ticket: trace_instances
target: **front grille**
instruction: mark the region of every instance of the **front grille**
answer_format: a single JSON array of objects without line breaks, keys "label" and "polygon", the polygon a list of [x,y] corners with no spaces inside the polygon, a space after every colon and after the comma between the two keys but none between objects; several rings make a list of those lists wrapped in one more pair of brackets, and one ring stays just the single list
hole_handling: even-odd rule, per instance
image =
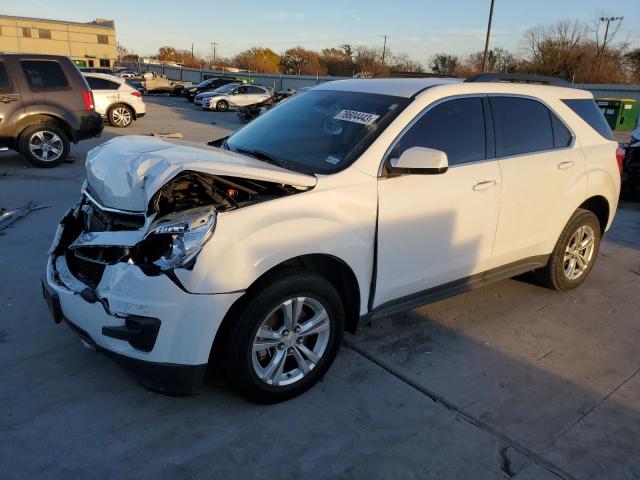
[{"label": "front grille", "polygon": [[89,287],[95,289],[99,284],[106,267],[105,264],[93,262],[76,256],[72,250],[67,250],[65,256],[69,270],[76,278]]}]

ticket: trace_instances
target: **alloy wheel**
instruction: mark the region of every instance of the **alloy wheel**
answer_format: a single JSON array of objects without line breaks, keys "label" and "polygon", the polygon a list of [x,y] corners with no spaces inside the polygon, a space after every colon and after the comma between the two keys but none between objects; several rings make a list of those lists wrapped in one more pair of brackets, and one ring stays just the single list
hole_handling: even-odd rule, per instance
[{"label": "alloy wheel", "polygon": [[130,111],[125,107],[116,107],[112,112],[112,121],[117,125],[121,127],[125,127],[129,125],[132,120],[132,116]]},{"label": "alloy wheel", "polygon": [[563,267],[566,278],[571,281],[576,280],[583,275],[588,268],[593,258],[595,247],[595,233],[592,227],[588,225],[583,225],[578,228],[571,237],[565,250]]},{"label": "alloy wheel", "polygon": [[62,154],[64,150],[64,145],[62,140],[56,133],[46,130],[41,130],[34,133],[29,139],[28,147],[33,156],[39,160],[45,162],[52,162],[58,159]]},{"label": "alloy wheel", "polygon": [[329,340],[331,326],[328,313],[324,306],[315,298],[298,296],[284,301],[270,312],[261,323],[253,340],[252,353],[252,362],[254,371],[260,380],[272,386],[282,386],[291,384],[299,381],[318,365],[326,351]]}]

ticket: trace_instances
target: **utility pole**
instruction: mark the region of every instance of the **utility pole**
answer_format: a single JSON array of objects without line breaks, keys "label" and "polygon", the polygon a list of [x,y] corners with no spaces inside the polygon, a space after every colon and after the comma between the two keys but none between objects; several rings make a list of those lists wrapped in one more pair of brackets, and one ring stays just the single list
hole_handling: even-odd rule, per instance
[{"label": "utility pole", "polygon": [[600,17],[599,20],[601,22],[606,22],[604,37],[602,46],[598,55],[598,66],[597,71],[599,75],[601,69],[603,56],[606,46],[608,34],[609,30],[610,22],[615,21],[622,21],[624,17],[621,16],[617,17],[613,16],[611,17]]},{"label": "utility pole", "polygon": [[487,59],[489,50],[490,33],[491,31],[492,21],[494,6],[494,0],[491,0],[489,16],[487,29],[486,36],[484,51],[482,65],[482,72],[485,72]]},{"label": "utility pole", "polygon": [[390,38],[386,35],[381,35],[381,36],[384,40],[383,46],[382,61],[383,66],[385,65],[386,47],[387,42],[387,38]]},{"label": "utility pole", "polygon": [[193,63],[194,57],[194,45],[192,42],[191,49],[191,59]]},{"label": "utility pole", "polygon": [[215,71],[216,53],[216,49],[218,45],[218,43],[216,42],[210,42],[211,47],[212,45],[213,53],[213,64],[212,66]]}]

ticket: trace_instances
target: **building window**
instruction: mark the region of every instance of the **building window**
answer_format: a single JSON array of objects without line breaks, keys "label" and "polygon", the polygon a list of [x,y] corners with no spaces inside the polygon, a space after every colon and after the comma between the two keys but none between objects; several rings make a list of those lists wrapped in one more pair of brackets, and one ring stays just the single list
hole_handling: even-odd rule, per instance
[{"label": "building window", "polygon": [[100,67],[107,67],[107,68],[111,66],[110,64],[110,60],[108,59],[100,59]]},{"label": "building window", "polygon": [[108,35],[97,35],[98,43],[101,44],[109,44],[109,42]]},{"label": "building window", "polygon": [[31,29],[28,27],[22,27],[22,36],[26,38],[31,38]]},{"label": "building window", "polygon": [[51,30],[49,29],[38,29],[38,35],[40,39],[51,39]]}]

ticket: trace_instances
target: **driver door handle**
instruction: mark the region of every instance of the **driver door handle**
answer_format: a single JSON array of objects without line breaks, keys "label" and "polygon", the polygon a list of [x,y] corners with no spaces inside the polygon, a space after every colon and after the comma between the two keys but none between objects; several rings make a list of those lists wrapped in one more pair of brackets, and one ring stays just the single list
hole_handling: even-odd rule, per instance
[{"label": "driver door handle", "polygon": [[473,190],[476,191],[480,191],[487,190],[498,185],[496,180],[490,180],[488,181],[483,181],[478,183],[473,186]]},{"label": "driver door handle", "polygon": [[3,96],[0,100],[3,103],[8,103],[13,102],[19,100],[15,97],[7,96]]}]

